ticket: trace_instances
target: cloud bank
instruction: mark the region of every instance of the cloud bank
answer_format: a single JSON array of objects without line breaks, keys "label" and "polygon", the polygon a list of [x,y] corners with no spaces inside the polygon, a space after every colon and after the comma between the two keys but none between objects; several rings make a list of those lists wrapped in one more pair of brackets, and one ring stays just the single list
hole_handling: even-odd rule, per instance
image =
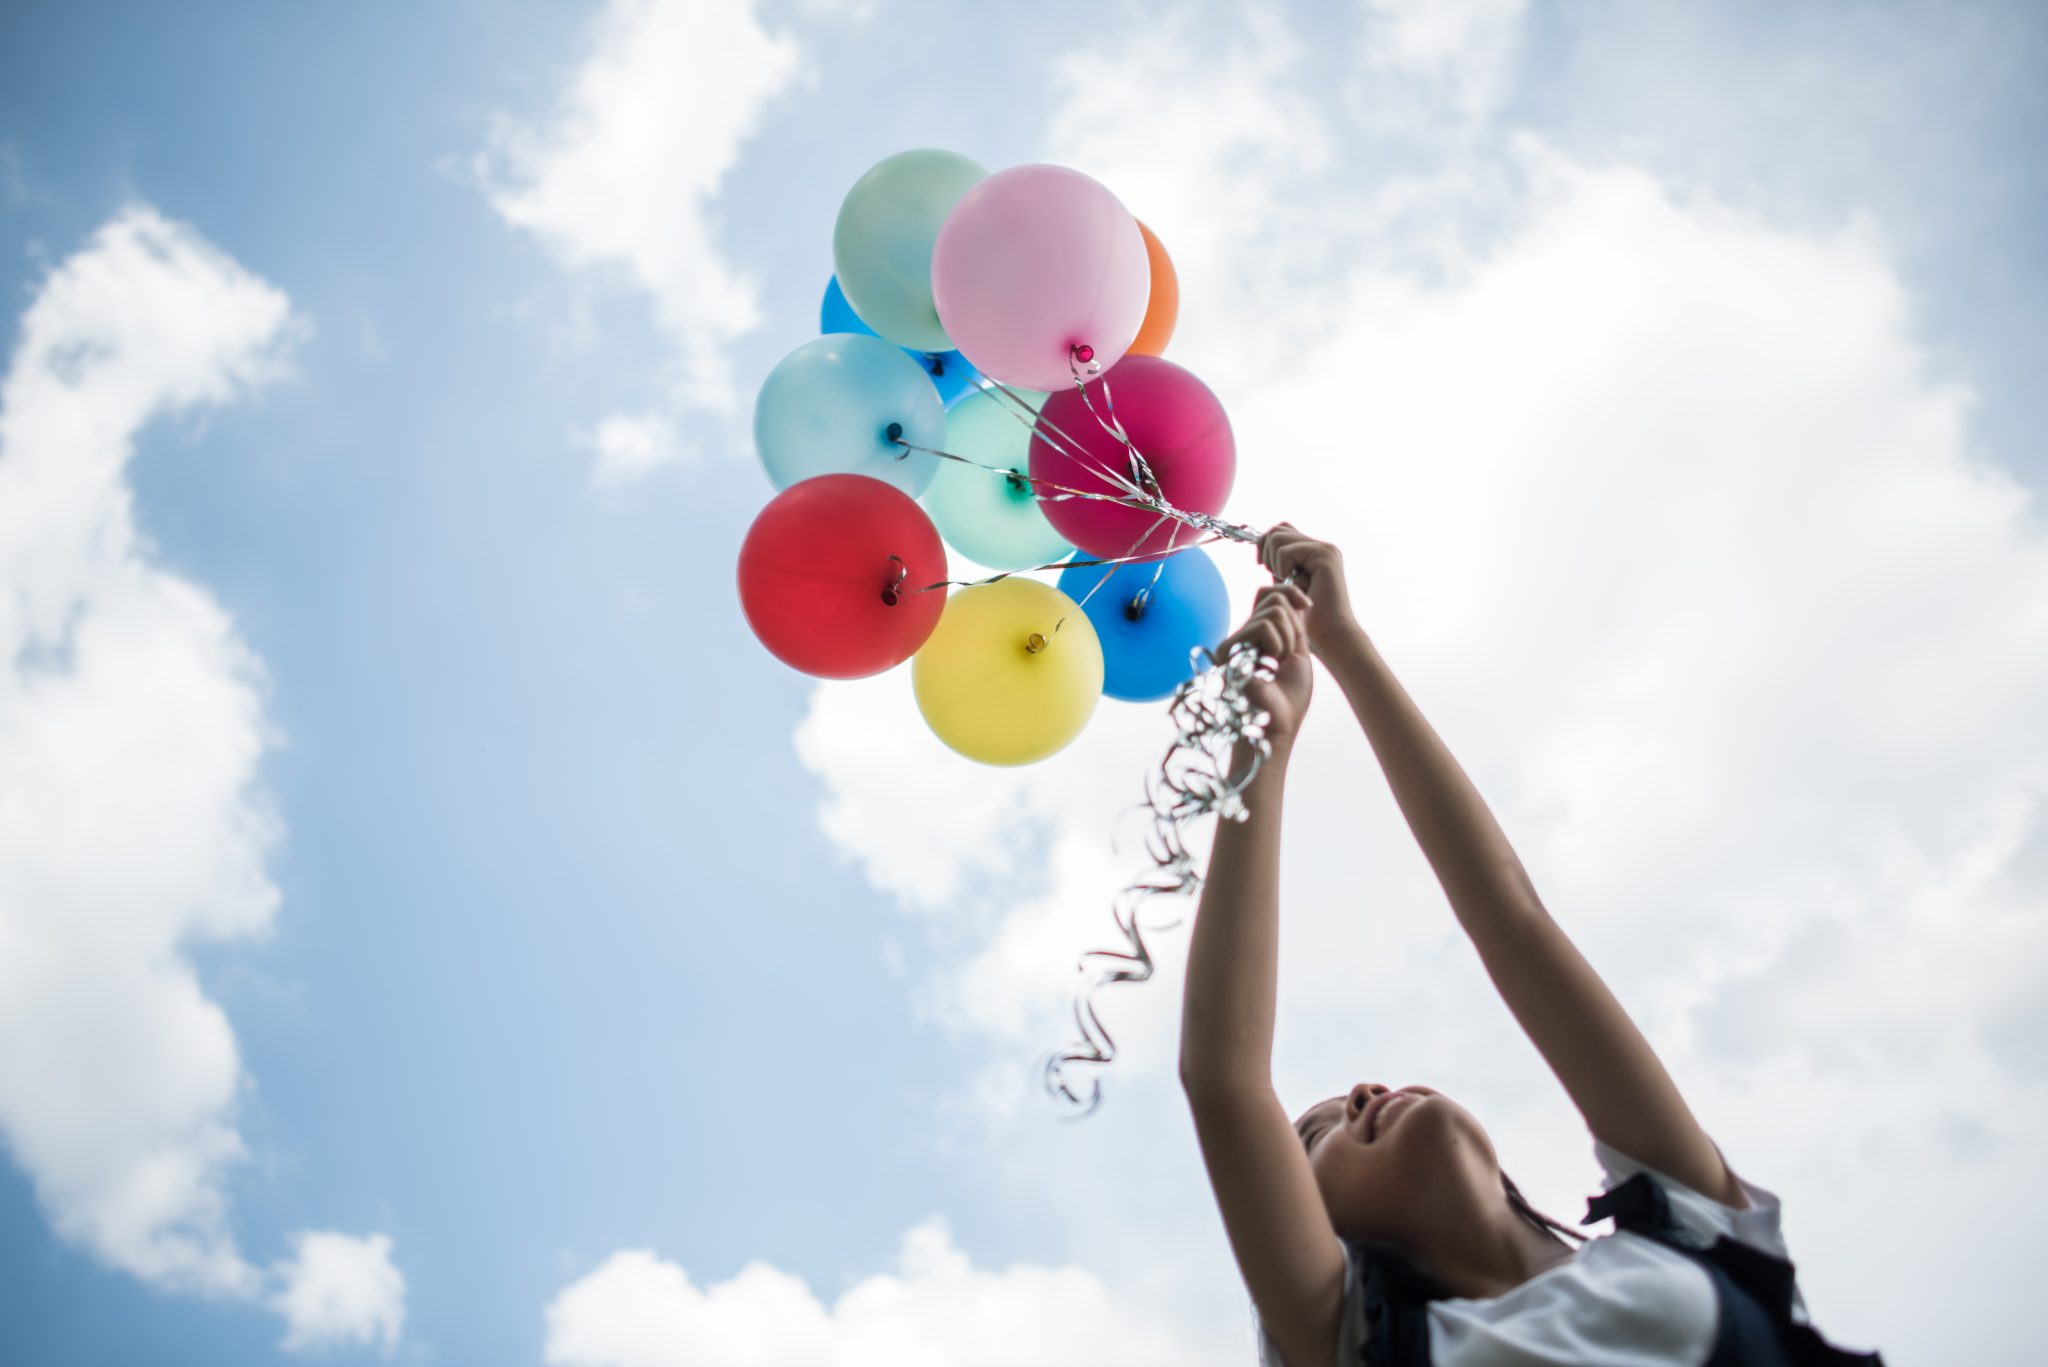
[{"label": "cloud bank", "polygon": [[[230,1022],[200,986],[185,950],[199,942],[259,937],[268,932],[280,898],[263,865],[283,826],[257,779],[261,754],[278,739],[264,716],[265,673],[220,604],[200,586],[157,565],[135,519],[126,469],[139,431],[160,418],[238,402],[281,373],[298,325],[284,296],[188,229],[131,204],[47,276],[29,307],[0,394],[0,804],[0,1130],[58,1235],[110,1265],[167,1289],[247,1299],[264,1293],[267,1277],[240,1254],[230,1227],[227,1173],[247,1152],[233,1119],[242,1066]],[[396,1272],[379,1313],[396,1334]]]},{"label": "cloud bank", "polygon": [[1098,1278],[1080,1269],[1016,1265],[999,1272],[977,1270],[953,1244],[945,1221],[935,1217],[904,1235],[896,1271],[866,1277],[827,1306],[799,1279],[761,1262],[749,1263],[729,1280],[698,1288],[682,1268],[646,1250],[621,1250],[559,1293],[547,1310],[545,1361],[552,1367],[818,1367],[949,1367],[970,1361],[981,1367],[1034,1367],[1047,1362],[1103,1362],[1105,1345],[1114,1345],[1113,1361],[1141,1366],[1230,1361],[1232,1356],[1144,1321],[1116,1302]]}]

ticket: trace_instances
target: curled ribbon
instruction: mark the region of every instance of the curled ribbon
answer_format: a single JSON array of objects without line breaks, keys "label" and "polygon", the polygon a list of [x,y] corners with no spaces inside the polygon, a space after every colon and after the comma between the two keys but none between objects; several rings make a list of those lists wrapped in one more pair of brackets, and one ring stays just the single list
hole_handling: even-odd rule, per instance
[{"label": "curled ribbon", "polygon": [[[1189,652],[1194,675],[1177,686],[1167,708],[1175,734],[1157,768],[1146,779],[1143,802],[1133,807],[1151,815],[1145,844],[1153,867],[1126,885],[1112,900],[1112,913],[1125,947],[1087,951],[1076,966],[1085,975],[1092,959],[1103,964],[1075,990],[1074,1012],[1081,1039],[1040,1055],[1047,1093],[1086,1116],[1100,1103],[1100,1078],[1092,1078],[1085,1098],[1068,1085],[1067,1070],[1073,1064],[1107,1065],[1115,1056],[1115,1043],[1093,1004],[1095,990],[1114,983],[1147,981],[1155,971],[1137,911],[1152,898],[1197,895],[1204,883],[1182,834],[1188,823],[1209,815],[1240,822],[1249,816],[1242,795],[1270,754],[1269,714],[1253,707],[1245,691],[1254,680],[1273,680],[1278,662],[1242,640],[1220,661],[1207,646]],[[1030,566],[1034,571],[1120,563],[1157,556],[1135,553],[1157,527],[1169,518],[1209,534],[1198,545],[1224,540],[1257,544],[1264,534],[1207,514],[1179,509],[1166,500],[1152,468],[1116,417],[1109,385],[1087,348],[1077,347],[1069,359],[1075,383],[1090,414],[1124,448],[1128,469],[1120,470],[1096,460],[1079,441],[1037,412],[1014,390],[985,378],[981,387],[1057,452],[1097,475],[1120,492],[1086,491],[1020,471],[987,466],[955,454],[912,444],[895,435],[898,445],[1030,484],[1040,500],[1102,499],[1153,512],[1156,517],[1122,556]],[[940,581],[912,591],[986,585],[1027,570],[1011,570],[977,581]],[[1240,740],[1250,746],[1251,757],[1242,775],[1228,769]],[[1089,392],[1091,378],[1103,393],[1100,409]],[[1149,929],[1164,930],[1179,925],[1179,917]]]},{"label": "curled ribbon", "polygon": [[[1208,815],[1241,822],[1250,814],[1241,796],[1272,751],[1265,731],[1271,715],[1253,708],[1245,692],[1252,680],[1273,680],[1278,661],[1240,640],[1220,663],[1207,647],[1194,648],[1189,661],[1200,672],[1178,685],[1168,707],[1175,734],[1157,768],[1147,776],[1144,802],[1129,810],[1147,810],[1152,820],[1145,844],[1155,867],[1126,885],[1112,901],[1112,914],[1128,948],[1091,950],[1081,956],[1076,968],[1086,974],[1090,959],[1106,965],[1077,987],[1073,1008],[1081,1039],[1040,1056],[1047,1092],[1057,1101],[1080,1108],[1077,1119],[1093,1112],[1100,1100],[1100,1078],[1092,1078],[1085,1099],[1067,1083],[1066,1068],[1077,1063],[1106,1065],[1115,1057],[1115,1043],[1092,1003],[1095,990],[1114,983],[1148,981],[1155,967],[1138,920],[1139,907],[1155,897],[1198,895],[1204,881],[1182,836],[1187,823]],[[1230,758],[1239,740],[1251,746],[1251,757],[1242,774],[1229,773]],[[1179,924],[1179,917],[1150,928],[1163,931]]]}]

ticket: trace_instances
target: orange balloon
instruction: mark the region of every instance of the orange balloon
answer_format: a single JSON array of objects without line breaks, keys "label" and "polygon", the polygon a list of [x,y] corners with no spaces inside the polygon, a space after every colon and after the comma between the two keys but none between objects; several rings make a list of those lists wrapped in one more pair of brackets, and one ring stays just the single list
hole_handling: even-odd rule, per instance
[{"label": "orange balloon", "polygon": [[1137,224],[1145,243],[1151,275],[1151,290],[1146,314],[1140,329],[1126,354],[1162,355],[1177,322],[1178,303],[1177,279],[1172,263],[1159,239],[1140,220]]}]

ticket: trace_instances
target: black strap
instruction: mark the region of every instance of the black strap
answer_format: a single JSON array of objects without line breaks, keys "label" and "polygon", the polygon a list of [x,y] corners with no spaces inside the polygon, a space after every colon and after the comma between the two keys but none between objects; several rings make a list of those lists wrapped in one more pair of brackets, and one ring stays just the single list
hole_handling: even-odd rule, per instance
[{"label": "black strap", "polygon": [[1858,1353],[1831,1345],[1810,1325],[1793,1322],[1795,1267],[1791,1262],[1722,1235],[1704,1249],[1681,1236],[1663,1186],[1641,1171],[1589,1203],[1585,1224],[1612,1217],[1618,1227],[1654,1240],[1693,1260],[1707,1272],[1716,1292],[1718,1319],[1715,1350],[1705,1367],[1883,1367],[1878,1353]]}]

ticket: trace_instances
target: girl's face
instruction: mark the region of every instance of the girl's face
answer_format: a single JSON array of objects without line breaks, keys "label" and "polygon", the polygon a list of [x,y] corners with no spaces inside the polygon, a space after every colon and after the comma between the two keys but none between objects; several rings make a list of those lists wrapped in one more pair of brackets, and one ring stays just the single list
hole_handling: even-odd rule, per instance
[{"label": "girl's face", "polygon": [[1446,1199],[1468,1193],[1471,1198],[1500,1197],[1499,1167],[1489,1136],[1470,1113],[1442,1093],[1416,1085],[1393,1090],[1381,1084],[1360,1083],[1347,1094],[1312,1105],[1296,1122],[1326,1207],[1340,1236],[1416,1247],[1433,1241],[1450,1221],[1465,1220],[1473,1201]]}]

